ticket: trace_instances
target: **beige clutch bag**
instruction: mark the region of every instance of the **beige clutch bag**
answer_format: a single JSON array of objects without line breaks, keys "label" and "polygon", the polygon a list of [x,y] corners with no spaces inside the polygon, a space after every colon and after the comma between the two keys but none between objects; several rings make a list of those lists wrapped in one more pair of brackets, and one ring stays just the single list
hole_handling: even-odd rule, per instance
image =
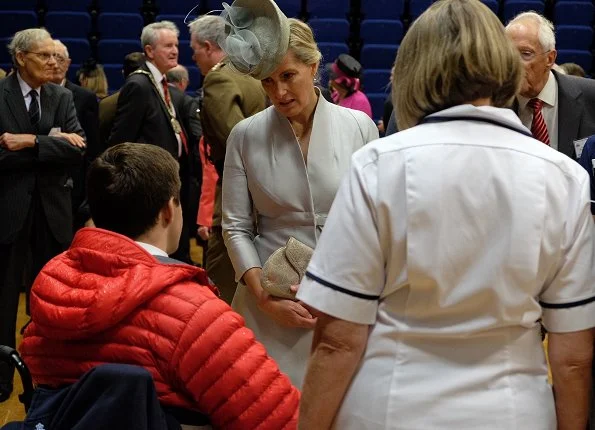
[{"label": "beige clutch bag", "polygon": [[282,298],[294,299],[295,295],[291,292],[290,287],[300,283],[306,271],[307,266],[313,253],[313,249],[294,238],[290,237],[285,246],[273,252],[262,268],[261,281],[261,285],[271,295]]}]

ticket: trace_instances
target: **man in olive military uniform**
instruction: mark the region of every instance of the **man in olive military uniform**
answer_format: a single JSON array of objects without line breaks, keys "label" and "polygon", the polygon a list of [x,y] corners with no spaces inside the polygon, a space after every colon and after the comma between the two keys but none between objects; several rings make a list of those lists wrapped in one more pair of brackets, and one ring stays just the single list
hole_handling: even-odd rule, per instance
[{"label": "man in olive military uniform", "polygon": [[203,134],[209,150],[209,157],[215,166],[219,175],[216,192],[212,228],[208,229],[199,226],[199,234],[204,239],[208,239],[206,266],[207,273],[220,290],[224,300],[231,303],[236,287],[234,271],[223,240],[221,224],[222,212],[221,196],[223,169],[227,139],[234,126],[240,121],[257,113],[265,108],[265,95],[260,82],[250,77],[233,72],[225,61],[225,54],[217,43],[225,37],[225,22],[220,16],[205,15],[190,23],[191,45],[194,52],[193,57],[205,78],[203,84],[204,93],[201,114]]}]

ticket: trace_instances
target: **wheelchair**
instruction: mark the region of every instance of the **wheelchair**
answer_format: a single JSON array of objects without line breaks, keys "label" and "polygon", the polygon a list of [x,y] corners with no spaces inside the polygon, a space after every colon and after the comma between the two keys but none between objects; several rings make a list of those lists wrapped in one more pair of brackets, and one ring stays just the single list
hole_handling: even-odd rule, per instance
[{"label": "wheelchair", "polygon": [[25,363],[15,349],[5,346],[0,346],[0,360],[14,366],[18,373],[23,385],[23,392],[18,396],[27,414],[24,421],[8,423],[0,430],[53,430],[102,429],[117,430],[121,429],[156,430],[211,429],[207,416],[197,413],[160,405],[151,374],[143,367],[121,364],[102,364],[91,369],[72,385],[56,388],[40,386],[34,387],[30,373]]}]

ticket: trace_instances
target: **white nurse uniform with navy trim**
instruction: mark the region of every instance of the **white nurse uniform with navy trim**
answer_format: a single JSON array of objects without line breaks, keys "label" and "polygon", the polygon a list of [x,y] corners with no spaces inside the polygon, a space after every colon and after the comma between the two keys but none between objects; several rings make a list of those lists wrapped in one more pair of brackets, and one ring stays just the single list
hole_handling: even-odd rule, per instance
[{"label": "white nurse uniform with navy trim", "polygon": [[462,105],[433,114],[421,125],[367,145],[353,156],[351,169],[340,188],[298,294],[300,300],[334,317],[371,326],[367,348],[335,421],[336,429],[474,429],[556,429],[556,417],[538,325],[539,318],[550,332],[570,332],[595,327],[594,234],[589,205],[589,180],[582,167],[566,156],[531,138],[514,113],[506,109]]}]

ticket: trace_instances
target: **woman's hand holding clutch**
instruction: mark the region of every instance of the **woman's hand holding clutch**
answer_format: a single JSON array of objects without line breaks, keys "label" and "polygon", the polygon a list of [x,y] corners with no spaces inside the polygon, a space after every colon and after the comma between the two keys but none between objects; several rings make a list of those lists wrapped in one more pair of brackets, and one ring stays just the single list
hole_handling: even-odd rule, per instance
[{"label": "woman's hand holding clutch", "polygon": [[277,323],[286,327],[290,327],[310,329],[314,329],[316,323],[316,319],[312,314],[301,302],[288,299],[278,298],[270,295],[265,292],[259,301],[258,306],[261,310]]}]

